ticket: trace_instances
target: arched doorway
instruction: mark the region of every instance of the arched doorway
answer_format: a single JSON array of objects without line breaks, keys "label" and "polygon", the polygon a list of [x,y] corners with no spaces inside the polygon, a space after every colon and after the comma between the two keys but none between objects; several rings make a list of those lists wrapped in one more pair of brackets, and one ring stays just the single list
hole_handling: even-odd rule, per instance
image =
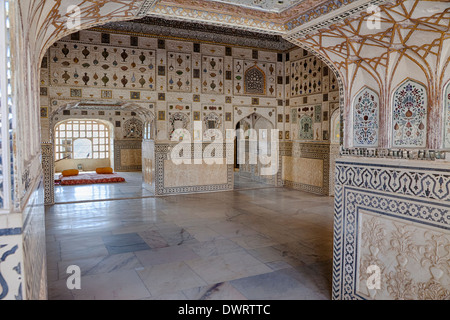
[{"label": "arched doorway", "polygon": [[[152,112],[141,106],[133,104],[116,103],[106,104],[95,101],[86,102],[85,101],[67,103],[57,108],[46,118],[41,118],[42,136],[51,142],[50,146],[54,151],[52,155],[47,156],[44,161],[52,163],[45,166],[44,178],[47,183],[45,198],[48,204],[79,201],[108,200],[130,197],[145,197],[153,194],[144,187],[143,173],[148,169],[143,162],[142,150],[148,140],[153,139],[154,123],[154,117]],[[92,150],[84,159],[76,155],[75,144],[79,138],[86,138],[92,142]],[[115,173],[110,176],[104,176],[104,183],[100,184],[87,183],[91,181],[96,181],[101,178],[95,174],[98,168],[111,168]],[[75,177],[63,179],[62,171],[76,168],[80,173]],[[121,182],[125,182],[119,185],[111,182]]]},{"label": "arched doorway", "polygon": [[[52,36],[48,38],[45,34],[40,34],[39,41],[38,41],[32,45],[36,45],[36,47],[32,49],[40,48],[38,47],[42,45],[43,51],[44,51],[52,45],[52,41],[63,36],[63,35],[67,35],[70,33],[62,27],[62,24],[58,26],[57,23],[54,26],[58,27],[56,32],[52,34]],[[89,26],[88,25],[92,26],[94,24],[99,23],[99,19],[106,17],[109,19],[114,19],[114,14],[110,15],[104,14],[106,15],[98,14],[97,14],[95,19],[91,19],[85,26]],[[130,19],[129,15],[124,14],[120,19]],[[110,10],[114,5],[119,4],[114,1],[112,1],[110,7],[109,5]],[[164,119],[165,114],[158,114],[158,119],[161,115],[161,119]],[[28,61],[27,60],[28,66],[32,66],[34,65]],[[30,128],[30,132],[36,131],[35,128]],[[59,75],[59,76],[67,78],[64,74],[64,73]],[[33,74],[33,79],[36,80],[36,76],[36,74]],[[27,59],[32,59],[29,55]],[[102,74],[98,77],[103,78]],[[48,40],[52,37],[54,39],[50,40]],[[270,69],[268,65],[266,69]],[[75,92],[74,92],[75,95],[79,93]],[[30,50],[31,53],[34,50]],[[30,70],[34,68],[30,67]],[[26,180],[26,176],[25,174],[25,179],[23,180]],[[38,82],[36,81],[35,86]],[[105,77],[105,81],[106,83],[106,79]],[[105,95],[107,96],[107,92]],[[57,4],[60,5],[60,3]],[[120,14],[117,15],[120,16]],[[106,22],[105,19],[104,22]],[[101,59],[100,56],[99,59]],[[161,101],[163,101],[162,98]]]}]

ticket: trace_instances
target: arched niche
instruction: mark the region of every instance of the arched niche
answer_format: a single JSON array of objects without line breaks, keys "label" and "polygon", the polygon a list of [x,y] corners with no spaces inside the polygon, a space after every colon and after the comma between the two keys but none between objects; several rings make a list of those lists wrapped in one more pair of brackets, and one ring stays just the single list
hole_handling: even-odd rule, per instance
[{"label": "arched niche", "polygon": [[373,90],[368,87],[364,87],[355,97],[353,101],[353,147],[377,147],[379,138],[379,95]]},{"label": "arched niche", "polygon": [[424,85],[412,79],[405,79],[394,91],[392,99],[392,147],[397,148],[423,148],[426,146],[427,124],[427,91]]},{"label": "arched niche", "polygon": [[331,131],[330,142],[333,144],[340,144],[342,131],[341,128],[341,122],[340,113],[339,109],[336,109],[333,113],[331,117],[330,126],[330,133]]},{"label": "arched niche", "polygon": [[264,95],[266,94],[266,77],[264,72],[256,65],[246,70],[244,77],[244,90],[245,94],[249,94]]}]

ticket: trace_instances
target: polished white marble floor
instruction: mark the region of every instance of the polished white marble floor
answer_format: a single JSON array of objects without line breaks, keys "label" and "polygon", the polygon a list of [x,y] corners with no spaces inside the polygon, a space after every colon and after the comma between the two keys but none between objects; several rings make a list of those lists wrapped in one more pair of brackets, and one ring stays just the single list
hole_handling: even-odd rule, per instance
[{"label": "polished white marble floor", "polygon": [[[222,192],[145,198],[59,204],[47,208],[46,221],[49,299],[211,299],[215,300],[260,299],[331,299],[333,199],[284,188],[264,188]],[[71,265],[78,265],[81,270],[81,289],[67,290],[66,280],[69,275],[66,268]]]},{"label": "polished white marble floor", "polygon": [[273,187],[272,185],[257,181],[253,180],[250,178],[241,175],[240,176],[238,172],[235,172],[234,177],[234,188],[235,190],[246,189],[265,188],[269,187]]},{"label": "polished white marble floor", "polygon": [[[153,193],[143,187],[142,172],[118,172],[119,175],[125,178],[126,182],[120,183],[111,183],[80,185],[55,185],[55,203],[66,203],[118,199],[139,198],[153,196]],[[234,183],[234,189],[250,189],[271,187],[271,185],[252,180],[249,178],[240,176],[235,172]],[[54,177],[60,177],[59,174]]]}]

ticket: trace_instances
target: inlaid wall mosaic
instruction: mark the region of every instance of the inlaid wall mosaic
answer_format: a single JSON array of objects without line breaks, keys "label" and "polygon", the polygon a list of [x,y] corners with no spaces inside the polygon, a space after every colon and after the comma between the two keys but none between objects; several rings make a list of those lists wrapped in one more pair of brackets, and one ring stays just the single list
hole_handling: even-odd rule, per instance
[{"label": "inlaid wall mosaic", "polygon": [[4,299],[7,300],[23,300],[24,284],[24,277],[22,265],[23,253],[22,230],[20,226],[5,228],[0,229],[0,239],[1,243],[0,248],[0,295],[0,300]]},{"label": "inlaid wall mosaic", "polygon": [[[285,90],[285,94],[288,99],[285,104],[290,106],[290,125],[287,126],[292,135],[292,140],[301,140],[330,141],[330,116],[338,105],[339,101],[339,94],[337,80],[334,74],[326,64],[317,57],[312,55],[306,50],[297,48],[290,51],[286,57],[285,68],[286,79]],[[301,124],[301,118],[305,116],[310,117],[313,121],[305,126],[306,117]]]},{"label": "inlaid wall mosaic", "polygon": [[355,147],[376,147],[378,143],[379,115],[379,95],[369,88],[364,88],[355,98],[354,102],[353,119],[354,136],[353,139]]},{"label": "inlaid wall mosaic", "polygon": [[393,102],[393,147],[425,147],[426,143],[427,111],[427,97],[426,88],[422,85],[412,80],[407,80],[396,89],[394,93]]},{"label": "inlaid wall mosaic", "polygon": [[[203,124],[202,122],[203,130],[203,139],[207,141],[218,138],[219,139],[225,139],[223,132],[223,113],[220,111],[209,111],[207,112],[203,112]],[[217,130],[221,132],[221,134],[218,133]],[[215,107],[217,106],[212,106]],[[195,141],[195,136],[194,139]]]},{"label": "inlaid wall mosaic", "polygon": [[[168,109],[167,113],[168,117],[168,130],[169,140],[173,140],[176,141],[184,139],[186,134],[192,132],[191,108],[191,104],[176,104],[168,103]],[[183,129],[186,131],[181,131],[176,129]]]},{"label": "inlaid wall mosaic", "polygon": [[202,93],[219,94],[224,94],[224,62],[222,57],[206,56],[202,56]]},{"label": "inlaid wall mosaic", "polygon": [[444,148],[450,148],[450,83],[448,83],[445,91],[444,104],[444,124],[445,122],[444,129]]},{"label": "inlaid wall mosaic", "polygon": [[[81,102],[86,103],[119,105],[131,103],[152,111],[158,117],[154,138],[158,140],[170,140],[174,124],[179,122],[174,117],[175,112],[181,113],[182,123],[189,123],[187,129],[193,134],[192,121],[203,121],[203,105],[218,106],[223,110],[215,110],[218,115],[227,116],[226,121],[222,121],[222,130],[233,128],[233,105],[251,105],[269,107],[273,109],[272,114],[283,113],[283,105],[278,103],[277,98],[282,99],[284,82],[282,54],[273,50],[239,47],[169,38],[160,39],[153,35],[118,33],[105,30],[95,29],[100,31],[84,30],[64,38],[49,49],[42,64],[41,73],[41,111],[43,126],[43,136],[49,136],[48,132],[49,128],[47,119],[54,111],[67,103]],[[113,123],[120,121],[121,128],[125,127],[122,119],[112,119]],[[285,125],[283,121],[278,124],[281,129]],[[190,109],[185,108],[186,101]],[[183,106],[183,110],[178,110],[179,106]]]},{"label": "inlaid wall mosaic", "polygon": [[175,92],[191,92],[192,88],[192,81],[191,77],[192,63],[191,54],[168,52],[167,65],[168,72],[167,73],[167,85],[168,91]]},{"label": "inlaid wall mosaic", "polygon": [[290,96],[293,97],[311,94],[320,93],[322,92],[322,70],[323,66],[321,61],[317,57],[313,56],[308,56],[310,57],[291,62],[290,77]]},{"label": "inlaid wall mosaic", "polygon": [[303,115],[300,119],[299,121],[299,125],[300,129],[299,132],[299,136],[298,136],[300,140],[312,140],[313,138],[313,121],[311,116],[307,115]]},{"label": "inlaid wall mosaic", "polygon": [[106,89],[111,89],[119,87],[124,88],[139,88],[149,90],[155,90],[156,68],[156,52],[152,50],[125,48],[112,46],[83,44],[63,41],[58,41],[49,50],[49,70],[51,77],[51,84],[54,86],[63,86],[78,87],[71,90],[71,97],[82,97],[82,88],[90,86],[99,87]]}]

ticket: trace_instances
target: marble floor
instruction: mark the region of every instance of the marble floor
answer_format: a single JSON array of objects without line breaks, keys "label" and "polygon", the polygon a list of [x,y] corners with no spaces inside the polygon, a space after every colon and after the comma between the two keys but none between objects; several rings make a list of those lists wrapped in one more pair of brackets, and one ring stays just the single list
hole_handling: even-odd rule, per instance
[{"label": "marble floor", "polygon": [[[59,204],[46,208],[46,225],[49,299],[143,299],[220,300],[331,299],[333,203],[333,198],[314,195],[285,188],[264,188],[222,192],[145,198]],[[81,289],[68,290],[66,282],[68,266],[77,264],[81,271]]]},{"label": "marble floor", "polygon": [[[90,185],[55,185],[55,203],[70,203],[77,202],[106,200],[117,199],[139,198],[153,196],[153,193],[142,187],[142,172],[119,172],[118,174],[125,178],[126,182],[122,183],[88,184]],[[234,189],[250,189],[271,187],[271,185],[256,181],[246,177],[240,176],[235,172],[234,179]],[[59,177],[57,173],[54,178]]]},{"label": "marble floor", "polygon": [[240,175],[238,174],[240,173],[236,172],[234,174],[234,190],[247,189],[263,188],[267,188],[274,187],[271,185],[263,182],[252,180],[251,178]]}]

